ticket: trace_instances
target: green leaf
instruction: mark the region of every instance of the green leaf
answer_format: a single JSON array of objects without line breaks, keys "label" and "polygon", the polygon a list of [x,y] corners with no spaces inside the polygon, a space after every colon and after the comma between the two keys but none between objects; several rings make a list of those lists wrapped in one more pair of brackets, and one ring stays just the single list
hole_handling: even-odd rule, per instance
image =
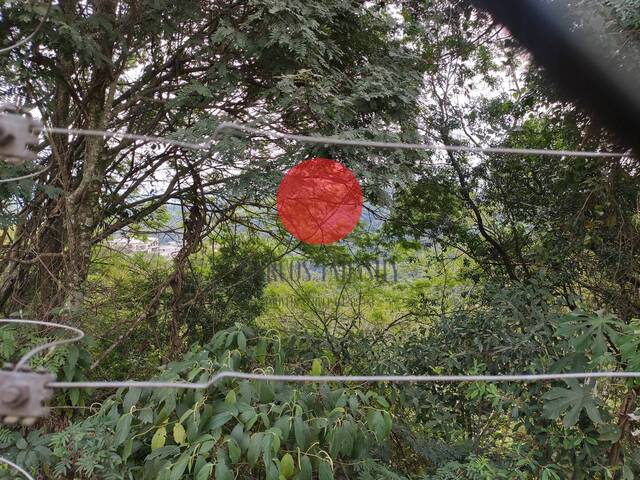
[{"label": "green leaf", "polygon": [[318,476],[319,480],[334,480],[333,470],[332,469],[330,464],[326,462],[320,462],[318,469]]},{"label": "green leaf", "polygon": [[297,480],[312,480],[312,476],[313,472],[311,460],[307,455],[303,455],[300,459],[300,471],[297,477]]},{"label": "green leaf", "polygon": [[236,403],[236,395],[234,390],[230,390],[227,394],[225,398],[225,403],[229,405],[232,405]]},{"label": "green leaf", "polygon": [[599,434],[598,440],[603,441],[615,443],[620,439],[622,431],[618,425],[612,424],[602,424],[598,429]]},{"label": "green leaf", "polygon": [[240,447],[236,441],[233,438],[229,437],[228,440],[229,457],[232,463],[232,464],[236,464],[239,460],[241,455],[241,451]]},{"label": "green leaf", "polygon": [[286,453],[280,461],[280,473],[286,478],[292,477],[295,471],[295,467],[294,460],[290,453]]},{"label": "green leaf", "polygon": [[152,409],[150,408],[144,408],[146,409],[141,409],[138,416],[139,420],[143,423],[150,424],[154,423],[154,413]]},{"label": "green leaf", "polygon": [[208,480],[210,477],[213,470],[214,465],[210,463],[206,463],[199,469],[196,475],[195,480]]},{"label": "green leaf", "polygon": [[199,450],[200,454],[205,454],[211,451],[215,445],[216,441],[212,440],[207,440],[203,442],[202,442],[201,446]]},{"label": "green leaf", "polygon": [[235,440],[241,449],[248,449],[248,441],[249,439],[248,434],[244,434],[243,423],[238,423],[233,429],[230,434],[231,438]]},{"label": "green leaf", "polygon": [[78,389],[74,389],[69,393],[69,397],[72,405],[76,406],[79,402],[80,394],[80,390]]},{"label": "green leaf", "polygon": [[542,470],[541,476],[541,480],[560,480],[560,478],[557,473],[556,473],[552,470],[546,467]]},{"label": "green leaf", "polygon": [[277,466],[275,464],[271,463],[266,469],[267,471],[266,480],[279,480],[279,474]]},{"label": "green leaf", "polygon": [[159,427],[156,431],[152,438],[151,447],[152,451],[161,448],[165,445],[167,433],[165,427]]},{"label": "green leaf", "polygon": [[221,427],[229,421],[234,415],[230,412],[223,412],[216,415],[211,419],[209,426],[208,425],[209,430],[214,430]]},{"label": "green leaf", "polygon": [[382,440],[386,437],[387,433],[387,425],[391,426],[384,418],[380,410],[370,409],[367,414],[367,423],[370,430],[373,431],[378,441]]},{"label": "green leaf", "polygon": [[268,433],[270,433],[272,437],[272,452],[275,456],[276,455],[280,448],[281,442],[280,437],[280,433],[277,429],[273,428],[271,429],[270,429]]},{"label": "green leaf", "polygon": [[182,445],[185,443],[186,436],[186,432],[184,428],[181,423],[176,423],[173,428],[173,435],[174,439],[177,444]]},{"label": "green leaf", "polygon": [[123,403],[123,412],[129,412],[131,408],[137,403],[142,393],[142,389],[138,388],[130,388],[124,398]]},{"label": "green leaf", "polygon": [[171,457],[177,457],[180,453],[181,450],[179,446],[175,445],[167,445],[169,446],[164,446],[157,449],[151,452],[144,460],[149,462],[158,459],[163,459]]},{"label": "green leaf", "polygon": [[157,477],[156,480],[170,480],[170,476],[171,472],[170,470],[170,466],[165,466],[167,467],[162,468]]},{"label": "green leaf", "polygon": [[383,396],[379,395],[377,395],[376,398],[377,403],[383,408],[385,409],[389,409],[390,407],[389,403],[387,401]]},{"label": "green leaf", "polygon": [[259,363],[263,363],[265,360],[267,349],[267,342],[265,338],[261,337],[258,341],[255,351],[256,359],[257,359]]},{"label": "green leaf", "polygon": [[247,345],[247,340],[245,334],[241,331],[238,333],[237,340],[239,350],[244,351],[246,351]]},{"label": "green leaf", "polygon": [[113,446],[117,447],[123,443],[127,438],[129,434],[132,420],[132,415],[128,413],[119,418],[117,422],[116,427],[115,434],[113,442]]},{"label": "green leaf", "polygon": [[246,424],[257,417],[257,414],[253,408],[249,408],[249,409],[242,411],[239,416],[240,421]]},{"label": "green leaf", "polygon": [[190,455],[185,452],[179,459],[175,465],[171,469],[170,480],[179,480],[183,478],[183,474],[188,464],[190,459]]},{"label": "green leaf", "polygon": [[247,458],[249,465],[254,467],[260,454],[263,434],[261,433],[254,433],[250,439],[249,446],[247,454]]},{"label": "green leaf", "polygon": [[69,346],[68,351],[67,358],[63,369],[67,380],[72,380],[74,375],[77,363],[79,356],[79,348],[76,346]]},{"label": "green leaf", "polygon": [[385,438],[391,433],[392,425],[392,419],[390,413],[386,411],[382,411],[382,413],[384,424],[383,437]]},{"label": "green leaf", "polygon": [[166,391],[162,397],[163,405],[159,413],[159,417],[165,419],[169,417],[174,412],[176,405],[176,395],[177,395],[175,391]]},{"label": "green leaf", "polygon": [[236,337],[237,336],[237,332],[229,332],[226,339],[225,344],[225,348],[229,348]]},{"label": "green leaf", "polygon": [[223,459],[219,457],[215,467],[215,480],[234,480],[234,475],[233,473],[226,464]]},{"label": "green leaf", "polygon": [[353,449],[354,437],[354,426],[349,422],[344,422],[341,426],[337,427],[334,431],[332,447],[336,452],[336,454],[341,454],[345,456],[350,456]]},{"label": "green leaf", "polygon": [[299,415],[294,418],[294,432],[297,446],[302,450],[306,450],[309,445],[309,427]]},{"label": "green leaf", "polygon": [[122,457],[122,461],[125,462],[127,461],[132,452],[133,444],[133,438],[130,438],[125,442],[121,456]]},{"label": "green leaf", "polygon": [[275,397],[274,390],[272,384],[268,382],[260,382],[260,385],[258,386],[260,402],[265,403],[269,403],[273,401]]},{"label": "green leaf", "polygon": [[265,434],[262,439],[262,447],[261,445],[263,461],[266,469],[268,469],[272,462],[273,455],[272,451],[273,443],[273,436],[269,434]]},{"label": "green leaf", "polygon": [[624,322],[612,315],[600,311],[595,314],[590,314],[576,311],[560,319],[560,325],[557,329],[558,334],[568,339],[574,350],[578,352],[590,352],[594,358],[594,361],[599,362],[607,352],[610,339],[615,342],[618,339],[620,330],[624,328]]},{"label": "green leaf", "polygon": [[316,376],[317,376],[321,375],[322,371],[322,365],[319,359],[314,359],[312,363],[311,374],[311,375]]},{"label": "green leaf", "polygon": [[583,408],[593,423],[597,424],[602,422],[596,402],[591,393],[593,385],[580,385],[575,380],[567,381],[569,389],[559,387],[553,388],[542,397],[545,401],[543,408],[543,413],[546,418],[553,419],[557,418],[564,413],[563,424],[568,428],[576,424]]},{"label": "green leaf", "polygon": [[285,415],[276,420],[274,427],[278,429],[282,432],[282,438],[285,442],[288,440],[290,432],[291,422],[290,423],[291,416]]}]

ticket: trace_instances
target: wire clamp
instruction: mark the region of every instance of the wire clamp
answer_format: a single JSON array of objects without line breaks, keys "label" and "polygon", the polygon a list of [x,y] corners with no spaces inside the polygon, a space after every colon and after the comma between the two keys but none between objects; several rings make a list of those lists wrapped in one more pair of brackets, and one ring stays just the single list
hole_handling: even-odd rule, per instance
[{"label": "wire clamp", "polygon": [[41,123],[34,119],[26,112],[15,106],[6,104],[0,105],[0,158],[8,163],[17,164],[22,164],[26,161],[36,159],[36,154],[29,148],[36,145],[38,141],[38,136],[37,131],[41,131],[42,127]]},{"label": "wire clamp", "polygon": [[14,424],[19,423],[25,426],[31,426],[40,418],[49,415],[49,410],[44,403],[52,396],[52,390],[46,386],[55,380],[55,376],[47,371],[24,371],[0,370],[0,421],[6,424]]}]

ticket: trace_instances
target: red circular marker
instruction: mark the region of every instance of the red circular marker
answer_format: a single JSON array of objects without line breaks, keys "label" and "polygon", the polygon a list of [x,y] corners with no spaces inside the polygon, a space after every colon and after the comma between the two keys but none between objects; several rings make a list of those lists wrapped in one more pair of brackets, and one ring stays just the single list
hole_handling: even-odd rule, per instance
[{"label": "red circular marker", "polygon": [[350,170],[342,164],[326,158],[313,158],[297,165],[287,172],[278,189],[276,199],[278,212],[283,225],[294,237],[308,244],[329,244],[342,239],[352,231],[358,223],[362,210],[363,203],[362,192],[359,182]]}]

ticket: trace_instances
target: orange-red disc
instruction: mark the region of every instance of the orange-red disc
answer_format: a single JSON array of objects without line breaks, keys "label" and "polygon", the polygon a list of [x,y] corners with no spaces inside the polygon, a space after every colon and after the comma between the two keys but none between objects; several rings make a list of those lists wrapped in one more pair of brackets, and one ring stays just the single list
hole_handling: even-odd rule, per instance
[{"label": "orange-red disc", "polygon": [[362,192],[359,182],[350,170],[342,164],[326,158],[313,158],[297,165],[287,172],[280,185],[276,195],[278,213],[285,228],[298,239],[309,244],[329,244],[342,239],[354,229],[358,222],[362,211],[363,201]]}]

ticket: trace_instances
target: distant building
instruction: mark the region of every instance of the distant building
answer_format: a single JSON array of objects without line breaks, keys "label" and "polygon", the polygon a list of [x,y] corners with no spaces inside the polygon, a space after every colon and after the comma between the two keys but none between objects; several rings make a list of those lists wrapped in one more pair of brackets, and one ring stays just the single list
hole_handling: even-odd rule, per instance
[{"label": "distant building", "polygon": [[181,247],[177,242],[171,241],[161,244],[157,237],[151,237],[146,241],[140,239],[122,236],[114,239],[108,242],[108,245],[112,248],[119,251],[127,253],[140,253],[138,252],[153,254],[157,254],[164,257],[170,258],[176,255]]}]

